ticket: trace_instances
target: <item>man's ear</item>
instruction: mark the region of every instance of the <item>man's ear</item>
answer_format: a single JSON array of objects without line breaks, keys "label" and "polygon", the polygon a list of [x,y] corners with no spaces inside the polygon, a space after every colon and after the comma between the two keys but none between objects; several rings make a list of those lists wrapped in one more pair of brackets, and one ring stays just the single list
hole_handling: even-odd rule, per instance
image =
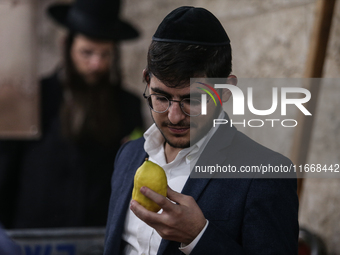
[{"label": "man's ear", "polygon": [[147,83],[149,86],[150,82],[150,78],[149,71],[148,73],[146,69],[143,69],[143,81]]},{"label": "man's ear", "polygon": [[[232,94],[229,89],[222,89],[222,100],[223,102],[227,102]],[[238,83],[237,77],[234,75],[229,75],[227,79],[227,84],[237,86],[237,81]]]}]

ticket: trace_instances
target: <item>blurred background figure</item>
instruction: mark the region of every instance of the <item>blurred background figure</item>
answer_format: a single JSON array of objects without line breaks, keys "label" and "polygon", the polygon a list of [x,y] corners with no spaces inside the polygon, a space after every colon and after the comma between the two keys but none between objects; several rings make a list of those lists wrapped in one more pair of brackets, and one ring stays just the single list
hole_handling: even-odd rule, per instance
[{"label": "blurred background figure", "polygon": [[143,124],[139,99],[122,88],[119,47],[119,41],[138,37],[138,31],[128,23],[119,19],[120,0],[78,0],[71,4],[54,4],[48,8],[48,14],[58,23],[70,31],[64,41],[64,61],[50,77],[42,79],[40,91],[41,95],[41,119],[42,137],[37,141],[0,141],[0,196],[2,207],[0,214],[0,220],[6,228],[43,228],[89,226],[105,226],[110,192],[110,183],[115,155],[123,142],[142,133]]}]

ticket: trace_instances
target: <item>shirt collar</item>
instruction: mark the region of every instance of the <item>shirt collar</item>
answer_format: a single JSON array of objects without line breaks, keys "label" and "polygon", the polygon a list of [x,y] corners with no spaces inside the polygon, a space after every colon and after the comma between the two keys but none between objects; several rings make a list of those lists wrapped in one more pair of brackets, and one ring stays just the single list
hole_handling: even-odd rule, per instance
[{"label": "shirt collar", "polygon": [[[166,164],[164,152],[164,144],[165,140],[163,136],[155,124],[153,124],[144,134],[145,141],[144,145],[144,149],[149,156],[152,157],[162,158],[162,162],[158,162],[161,163]],[[186,163],[189,164],[193,160],[197,160],[199,156],[202,152],[208,142],[213,135],[216,131],[218,127],[212,127],[209,131],[205,136],[201,138],[198,142],[190,147],[182,149],[180,152],[181,158],[186,156]],[[220,119],[224,119],[225,115],[224,111],[221,111],[218,117]],[[177,159],[179,155],[176,155],[175,161],[180,159]],[[159,153],[164,154],[160,157]]]}]

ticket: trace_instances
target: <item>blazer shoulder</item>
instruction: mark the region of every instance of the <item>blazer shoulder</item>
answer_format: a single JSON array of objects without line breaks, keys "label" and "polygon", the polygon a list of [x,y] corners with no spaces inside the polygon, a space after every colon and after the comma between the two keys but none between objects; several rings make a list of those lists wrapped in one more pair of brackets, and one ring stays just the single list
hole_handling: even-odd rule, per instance
[{"label": "blazer shoulder", "polygon": [[142,136],[141,138],[125,143],[119,150],[116,156],[114,166],[114,175],[119,175],[124,173],[122,172],[129,172],[131,169],[136,170],[136,166],[138,166],[143,160],[147,155],[145,151],[144,150],[144,144],[145,140]]},{"label": "blazer shoulder", "polygon": [[123,145],[122,145],[117,154],[116,159],[116,160],[120,157],[122,157],[126,155],[127,154],[134,154],[140,152],[145,152],[144,149],[144,145],[145,141],[144,137],[142,137],[140,138],[135,140],[129,141]]},{"label": "blazer shoulder", "polygon": [[285,156],[280,153],[275,151],[260,144],[241,132],[237,131],[233,141],[233,145],[238,149],[242,149],[242,157],[247,158],[261,160],[263,161],[265,158],[267,161],[280,162],[285,165],[288,164],[292,164],[291,160]]}]

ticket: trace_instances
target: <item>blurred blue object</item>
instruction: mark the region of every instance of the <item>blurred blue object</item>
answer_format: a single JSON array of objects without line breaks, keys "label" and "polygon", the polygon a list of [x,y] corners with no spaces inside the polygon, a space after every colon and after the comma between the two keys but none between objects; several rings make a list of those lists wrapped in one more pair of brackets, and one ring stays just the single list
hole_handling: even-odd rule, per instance
[{"label": "blurred blue object", "polygon": [[[95,228],[74,228],[28,229],[19,229],[7,231],[7,234],[20,245],[23,253],[22,255],[102,255],[104,251],[104,246],[105,228]],[[0,249],[0,255],[2,254]],[[14,252],[13,255],[17,255]]]},{"label": "blurred blue object", "polygon": [[0,226],[0,254],[3,255],[20,255],[22,254],[20,246],[11,240],[7,235],[3,229],[1,225]]}]

